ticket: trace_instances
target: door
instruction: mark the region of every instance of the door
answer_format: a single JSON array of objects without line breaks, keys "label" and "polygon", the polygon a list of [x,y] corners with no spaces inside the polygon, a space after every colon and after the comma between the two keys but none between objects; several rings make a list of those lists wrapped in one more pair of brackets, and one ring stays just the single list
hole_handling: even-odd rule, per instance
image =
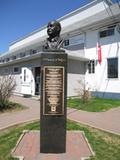
[{"label": "door", "polygon": [[33,93],[32,94],[33,90],[32,92],[33,88],[32,90],[33,86],[33,79],[32,68],[31,67],[27,68],[29,67],[24,67],[22,68],[21,77],[21,93],[27,95],[32,95]]},{"label": "door", "polygon": [[40,95],[40,67],[36,67],[35,70],[35,95]]}]

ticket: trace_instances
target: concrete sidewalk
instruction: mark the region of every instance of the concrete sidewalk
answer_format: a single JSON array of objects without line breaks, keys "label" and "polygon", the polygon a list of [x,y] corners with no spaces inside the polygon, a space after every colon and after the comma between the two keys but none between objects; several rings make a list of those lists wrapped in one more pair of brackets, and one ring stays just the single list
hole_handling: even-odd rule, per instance
[{"label": "concrete sidewalk", "polygon": [[79,111],[75,109],[68,109],[68,119],[73,120],[77,122],[91,126],[95,128],[96,128],[109,132],[120,135],[120,107],[118,108],[112,109],[108,111],[104,112],[93,112]]},{"label": "concrete sidewalk", "polygon": [[[112,109],[108,111],[104,112],[99,112],[97,113],[93,112],[79,111],[75,109],[72,109],[68,108],[67,113],[67,118],[74,121],[89,125],[93,127],[101,129],[105,131],[106,131],[120,135],[120,107],[118,108]],[[40,117],[40,102],[37,100],[29,98],[25,98],[17,96],[14,96],[10,99],[15,102],[20,103],[28,107],[29,108],[23,111],[10,113],[0,114],[0,130],[12,125],[30,121],[39,119]]]},{"label": "concrete sidewalk", "polygon": [[28,98],[25,98],[17,96],[14,96],[10,99],[14,102],[16,102],[28,107],[28,108],[22,111],[18,111],[9,113],[6,113],[0,114],[0,130],[8,127],[11,126],[25,122],[27,122],[35,120],[40,119],[40,102],[36,100]]}]

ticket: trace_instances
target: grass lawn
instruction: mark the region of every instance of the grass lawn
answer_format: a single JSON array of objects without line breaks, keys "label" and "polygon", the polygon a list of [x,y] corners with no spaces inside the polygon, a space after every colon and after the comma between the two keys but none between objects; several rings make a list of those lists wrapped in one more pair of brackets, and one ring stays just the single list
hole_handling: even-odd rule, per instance
[{"label": "grass lawn", "polygon": [[67,103],[68,107],[75,108],[81,110],[93,112],[97,112],[106,111],[112,108],[119,107],[120,107],[120,100],[107,99],[97,98],[93,98],[88,102],[84,103],[83,104],[79,98],[72,98],[68,99]]},{"label": "grass lawn", "polygon": [[[91,157],[91,160],[120,160],[120,136],[119,136],[101,131],[98,130],[84,125],[81,125],[77,123],[70,121],[68,121],[67,125],[67,129],[70,130],[80,130],[84,131],[87,138],[92,147],[94,152],[95,152],[95,157]],[[27,130],[27,129],[32,130],[36,129],[35,130],[39,129],[39,122],[33,122],[33,123],[21,125],[19,126],[13,127],[0,133],[0,160],[15,160],[10,155],[11,149],[14,148],[15,145],[20,135],[24,129]]]},{"label": "grass lawn", "polygon": [[20,104],[14,102],[10,102],[10,101],[6,103],[6,107],[2,108],[0,106],[0,113],[11,112],[18,111],[28,108]]}]

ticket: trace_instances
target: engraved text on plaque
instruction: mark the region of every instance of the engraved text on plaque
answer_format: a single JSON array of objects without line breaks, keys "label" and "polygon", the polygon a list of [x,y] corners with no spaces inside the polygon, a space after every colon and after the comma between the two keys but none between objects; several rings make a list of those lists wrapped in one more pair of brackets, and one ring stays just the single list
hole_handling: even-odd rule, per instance
[{"label": "engraved text on plaque", "polygon": [[43,83],[44,81],[43,88],[43,115],[63,115],[64,113],[64,67],[60,66],[44,66],[43,73],[44,71]]}]

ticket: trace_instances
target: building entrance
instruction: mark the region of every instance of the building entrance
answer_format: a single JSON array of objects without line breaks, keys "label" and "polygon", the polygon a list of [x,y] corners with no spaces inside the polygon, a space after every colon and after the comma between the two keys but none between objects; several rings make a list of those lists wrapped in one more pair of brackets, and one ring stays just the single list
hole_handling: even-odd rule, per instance
[{"label": "building entrance", "polygon": [[36,67],[35,70],[35,95],[40,95],[40,67]]}]

